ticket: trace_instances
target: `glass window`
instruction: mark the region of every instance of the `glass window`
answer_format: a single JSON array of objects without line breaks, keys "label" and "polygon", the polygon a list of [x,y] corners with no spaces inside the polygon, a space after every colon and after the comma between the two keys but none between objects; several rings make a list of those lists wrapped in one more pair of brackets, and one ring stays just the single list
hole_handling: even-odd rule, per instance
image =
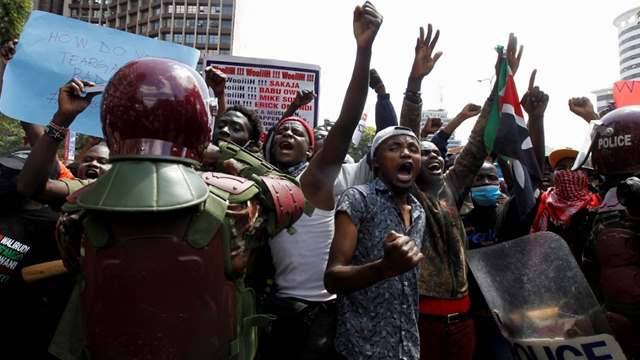
[{"label": "glass window", "polygon": [[197,37],[197,43],[200,44],[204,44],[206,41],[206,35],[204,34],[198,34]]},{"label": "glass window", "polygon": [[182,19],[174,19],[174,27],[178,28],[182,28],[184,25],[184,20]]},{"label": "glass window", "polygon": [[85,17],[89,15],[89,13],[87,9],[82,9],[81,12],[81,16],[84,16]]},{"label": "glass window", "polygon": [[233,6],[229,4],[224,4],[222,8],[222,13],[225,15],[231,15],[233,11]]},{"label": "glass window", "polygon": [[183,35],[181,34],[174,34],[173,39],[174,42],[178,43],[182,43],[183,41]]},{"label": "glass window", "polygon": [[71,12],[71,16],[73,17],[77,17],[78,15],[78,9],[72,9]]},{"label": "glass window", "polygon": [[185,7],[184,5],[176,5],[175,12],[180,14],[184,13]]},{"label": "glass window", "polygon": [[186,27],[189,28],[194,28],[195,26],[195,19],[187,19],[186,22]]},{"label": "glass window", "polygon": [[152,13],[155,17],[155,15],[159,15],[161,10],[160,7],[155,7],[152,9]]},{"label": "glass window", "polygon": [[151,23],[151,29],[154,30],[158,30],[160,24],[159,20],[157,20],[152,22]]},{"label": "glass window", "polygon": [[200,7],[199,5],[199,14],[207,14],[207,8],[209,7],[201,5]]},{"label": "glass window", "polygon": [[225,29],[230,29],[231,27],[231,20],[223,20],[222,23],[222,27]]},{"label": "glass window", "polygon": [[218,43],[218,39],[219,39],[217,35],[209,35],[209,44],[216,44]]},{"label": "glass window", "polygon": [[193,44],[194,40],[194,34],[186,34],[185,37],[185,43],[189,44]]},{"label": "glass window", "polygon": [[168,13],[169,14],[173,13],[174,8],[173,5],[166,5],[165,8],[165,13]]},{"label": "glass window", "polygon": [[195,5],[188,5],[187,8],[187,13],[190,14],[196,14],[197,12],[197,6]]},{"label": "glass window", "polygon": [[221,10],[220,7],[221,6],[211,6],[211,8],[210,13],[213,14],[219,14]]},{"label": "glass window", "polygon": [[142,33],[146,33],[147,31],[147,26],[148,25],[144,24],[140,26],[140,32]]},{"label": "glass window", "polygon": [[163,39],[167,41],[170,41],[171,39],[171,34],[167,33],[163,34]]},{"label": "glass window", "polygon": [[198,20],[197,23],[197,27],[200,28],[205,28],[206,22],[206,20]]}]

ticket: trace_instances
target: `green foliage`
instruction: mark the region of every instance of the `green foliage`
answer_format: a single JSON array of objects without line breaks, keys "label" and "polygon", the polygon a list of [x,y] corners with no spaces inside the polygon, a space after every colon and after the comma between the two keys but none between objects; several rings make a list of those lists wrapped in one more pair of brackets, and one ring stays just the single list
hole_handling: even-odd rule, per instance
[{"label": "green foliage", "polygon": [[23,29],[23,27],[28,18],[32,8],[32,0],[0,0],[0,45],[4,44],[9,41],[18,38]]},{"label": "green foliage", "polygon": [[4,156],[16,150],[22,146],[22,141],[24,134],[19,122],[4,115],[0,113],[0,156]]},{"label": "green foliage", "polygon": [[376,131],[375,127],[370,127],[366,126],[359,144],[356,147],[352,144],[348,153],[354,160],[354,161],[358,162],[362,157],[366,155],[369,150],[371,144],[375,135]]}]

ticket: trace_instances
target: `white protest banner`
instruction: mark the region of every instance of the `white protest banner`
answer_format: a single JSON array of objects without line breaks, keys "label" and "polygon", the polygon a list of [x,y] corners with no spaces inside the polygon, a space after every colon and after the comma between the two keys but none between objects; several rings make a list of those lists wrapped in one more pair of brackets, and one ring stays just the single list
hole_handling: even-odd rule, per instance
[{"label": "white protest banner", "polygon": [[[113,74],[124,64],[135,59],[145,57],[159,57],[172,59],[183,63],[195,69],[199,56],[199,51],[193,48],[129,33],[41,11],[33,11],[20,37],[15,56],[8,64],[5,70],[2,95],[0,99],[0,110],[10,117],[24,121],[39,124],[47,124],[57,109],[57,101],[58,89],[73,77],[94,82],[99,85],[106,84]],[[84,112],[80,114],[71,127],[75,132],[102,137],[99,110],[102,96],[98,95]]]},{"label": "white protest banner", "polygon": [[520,340],[509,339],[512,345],[512,352],[514,359],[519,360],[607,360],[627,360],[619,345],[612,336],[604,334],[586,337],[582,337],[570,339]]},{"label": "white protest banner", "polygon": [[317,126],[318,113],[320,74],[320,66],[314,65],[273,60],[220,55],[206,60],[206,66],[212,66],[224,72],[227,76],[225,91],[227,106],[241,105],[256,111],[260,115],[265,131],[269,130],[281,117],[290,103],[295,99],[297,91],[312,90],[318,95],[314,101],[298,109],[298,115],[303,118],[313,127]]}]

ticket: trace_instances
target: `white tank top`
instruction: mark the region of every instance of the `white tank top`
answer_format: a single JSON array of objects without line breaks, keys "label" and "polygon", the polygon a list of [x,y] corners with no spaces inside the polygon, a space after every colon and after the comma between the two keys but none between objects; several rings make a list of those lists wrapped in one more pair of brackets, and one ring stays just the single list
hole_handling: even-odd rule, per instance
[{"label": "white tank top", "polygon": [[277,297],[294,297],[309,301],[320,302],[332,299],[336,296],[328,293],[324,286],[324,274],[328,259],[329,252],[334,233],[334,218],[335,210],[328,211],[319,209],[315,209],[311,217],[303,214],[293,226],[296,231],[292,236],[285,229],[270,240],[270,246],[275,269],[275,281],[278,287]]}]

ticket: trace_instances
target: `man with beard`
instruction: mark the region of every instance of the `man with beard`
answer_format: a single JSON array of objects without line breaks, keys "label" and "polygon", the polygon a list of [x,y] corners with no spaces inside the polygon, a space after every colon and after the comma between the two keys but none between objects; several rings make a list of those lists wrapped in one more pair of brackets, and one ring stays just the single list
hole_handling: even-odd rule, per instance
[{"label": "man with beard", "polygon": [[[494,100],[492,95],[486,102],[464,149],[450,169],[445,174],[443,156],[435,144],[424,140],[421,144],[422,162],[421,171],[416,182],[419,188],[418,197],[427,215],[427,223],[422,250],[425,258],[420,264],[420,275],[418,286],[420,297],[419,309],[420,313],[419,324],[421,347],[421,359],[472,359],[475,344],[474,325],[469,313],[470,303],[468,288],[465,252],[467,240],[459,210],[462,205],[476,174],[481,167],[487,154],[484,146],[483,135],[491,105]],[[419,90],[423,77],[430,72],[438,54],[431,56],[433,48],[428,46],[432,31],[430,26],[425,40],[422,32],[416,47],[416,56],[409,80],[409,85]],[[517,71],[521,54],[516,55],[517,41],[511,34],[506,54],[513,72]],[[418,135],[420,131],[420,115],[401,120],[401,124],[410,128]],[[435,38],[440,36],[437,30]]]},{"label": "man with beard", "polygon": [[[342,169],[342,163],[347,153],[352,135],[360,119],[366,100],[369,70],[373,41],[382,22],[382,17],[371,3],[365,2],[364,6],[357,6],[354,12],[353,28],[357,46],[356,59],[353,72],[338,119],[326,137],[323,150],[313,156],[314,146],[314,132],[305,120],[297,117],[290,117],[280,120],[276,125],[265,147],[265,156],[267,160],[289,175],[299,178],[306,200],[315,208],[311,216],[303,215],[293,226],[293,231],[280,233],[269,240],[275,273],[276,294],[270,297],[266,310],[278,316],[263,344],[262,355],[268,359],[321,359],[334,358],[333,339],[335,331],[335,296],[325,290],[323,279],[334,230],[335,196],[334,185]],[[352,183],[355,174],[343,175],[348,183],[342,185],[343,189]],[[367,177],[356,183],[365,184],[370,176],[368,170],[361,173]]]},{"label": "man with beard", "polygon": [[423,257],[420,251],[425,222],[425,214],[417,200],[409,193],[420,167],[420,146],[417,138],[409,128],[389,127],[378,133],[374,139],[370,152],[376,179],[367,184],[347,189],[340,198],[336,210],[336,229],[324,278],[327,290],[338,295],[338,311],[336,340],[336,348],[346,359],[419,359],[420,347],[417,323],[418,294],[417,290],[418,264]]}]

